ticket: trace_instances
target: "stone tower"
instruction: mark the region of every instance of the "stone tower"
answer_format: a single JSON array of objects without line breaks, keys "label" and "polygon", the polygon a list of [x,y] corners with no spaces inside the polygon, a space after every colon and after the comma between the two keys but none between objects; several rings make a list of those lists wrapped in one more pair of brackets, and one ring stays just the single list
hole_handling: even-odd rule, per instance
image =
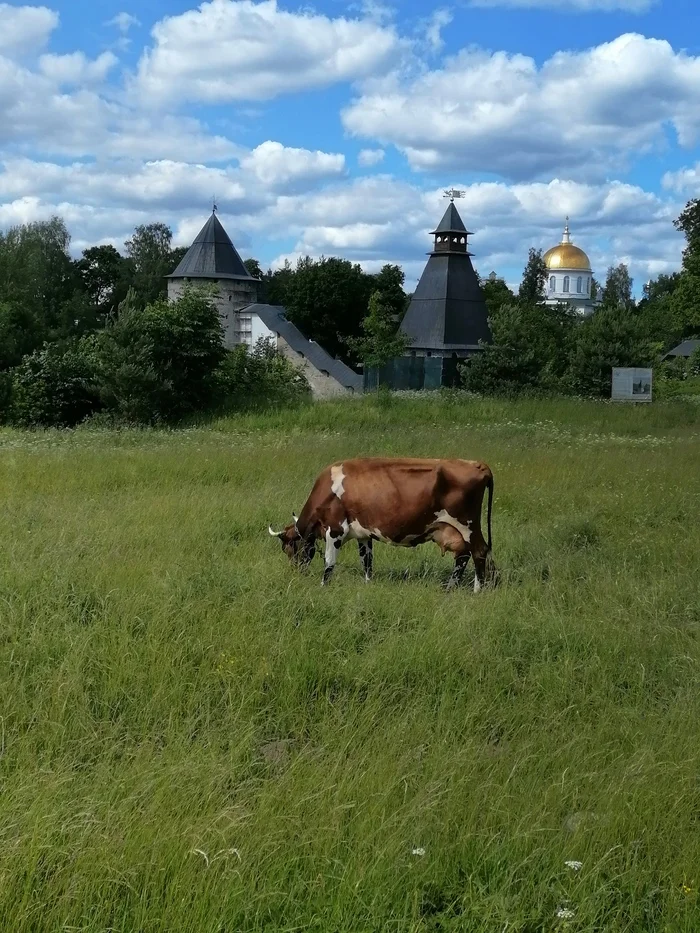
[{"label": "stone tower", "polygon": [[215,208],[210,217],[175,270],[168,277],[168,298],[174,300],[178,298],[186,284],[214,284],[217,288],[216,302],[225,332],[225,342],[228,347],[249,342],[250,315],[238,313],[243,309],[257,302],[259,280],[250,275],[219,219]]}]

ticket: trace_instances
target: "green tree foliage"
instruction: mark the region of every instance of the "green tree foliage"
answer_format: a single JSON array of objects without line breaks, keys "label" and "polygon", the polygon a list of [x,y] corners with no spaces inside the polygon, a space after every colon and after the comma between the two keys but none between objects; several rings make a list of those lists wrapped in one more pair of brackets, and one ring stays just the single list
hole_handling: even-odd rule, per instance
[{"label": "green tree foliage", "polygon": [[126,253],[133,266],[132,284],[135,290],[139,302],[143,307],[166,296],[167,292],[167,282],[165,277],[173,271],[175,267],[171,246],[172,234],[170,227],[162,223],[154,223],[137,226],[131,238],[125,242]]},{"label": "green tree foliage", "polygon": [[103,326],[107,318],[116,314],[119,304],[123,301],[130,286],[133,275],[133,263],[124,257],[111,245],[102,245],[86,249],[76,264],[85,292],[95,311],[96,317]]},{"label": "green tree foliage", "polygon": [[75,425],[100,408],[100,401],[97,383],[97,362],[90,339],[71,338],[67,341],[48,344],[25,358],[12,374],[10,418],[15,424],[26,426],[41,426],[62,427]]},{"label": "green tree foliage", "polygon": [[[382,301],[393,317],[394,321],[399,325],[402,321],[409,304],[409,299],[404,290],[405,274],[399,265],[391,264],[385,264],[379,273],[372,277],[374,281],[374,291],[379,293]],[[368,313],[370,309],[368,304]]]},{"label": "green tree foliage", "polygon": [[251,351],[244,345],[238,345],[228,352],[217,373],[218,395],[218,409],[246,409],[264,407],[277,404],[292,405],[311,399],[310,386],[301,370],[296,367],[281,353],[277,351],[271,339],[261,338]]},{"label": "green tree foliage", "polygon": [[631,309],[635,304],[632,296],[633,282],[626,264],[622,263],[608,268],[606,282],[602,292],[602,306],[606,308],[612,308]]},{"label": "green tree foliage", "polygon": [[565,382],[572,391],[579,394],[606,397],[610,395],[612,371],[613,367],[636,367],[652,364],[654,357],[654,348],[638,315],[622,306],[602,308],[580,323],[576,328]]},{"label": "green tree foliage", "polygon": [[462,368],[464,387],[481,394],[516,394],[522,391],[554,391],[559,388],[566,369],[570,342],[575,323],[574,314],[565,306],[550,307],[543,304],[519,301],[502,305],[489,317],[494,341]]},{"label": "green tree foliage", "polygon": [[0,301],[12,305],[37,323],[37,332],[49,339],[58,339],[75,332],[70,306],[80,285],[75,266],[68,253],[70,236],[63,221],[56,216],[48,221],[20,225],[0,234]]},{"label": "green tree foliage", "polygon": [[25,355],[30,354],[42,344],[47,335],[46,327],[33,311],[22,304],[17,304],[13,302],[1,301],[0,306],[0,372],[7,370],[19,364]]},{"label": "green tree foliage", "polygon": [[213,403],[217,382],[214,374],[226,355],[223,343],[223,332],[218,312],[210,296],[201,290],[187,289],[175,303],[161,299],[142,309],[126,308],[115,322],[98,335],[96,344],[99,359],[100,393],[105,407],[126,420],[151,423],[174,421],[194,412],[207,410]]},{"label": "green tree foliage", "polygon": [[533,303],[542,301],[544,297],[545,285],[547,281],[548,271],[543,258],[542,250],[530,248],[527,263],[525,267],[518,295],[519,299],[525,302]]},{"label": "green tree foliage", "polygon": [[481,283],[489,318],[495,314],[502,305],[514,303],[515,295],[507,285],[503,279],[498,277],[493,280],[489,278]]},{"label": "green tree foliage", "polygon": [[268,288],[268,302],[285,306],[289,318],[307,338],[315,340],[329,353],[351,363],[348,340],[362,335],[361,323],[367,311],[370,296],[375,289],[374,277],[364,273],[359,264],[335,257],[314,260],[307,256],[299,259],[294,270],[287,264],[271,276]]},{"label": "green tree foliage", "polygon": [[411,342],[409,338],[398,330],[396,306],[378,289],[370,297],[368,313],[362,321],[363,336],[358,338],[349,338],[348,343],[350,348],[367,367],[380,368],[395,358],[403,355]]},{"label": "green tree foliage", "polygon": [[246,269],[251,276],[262,280],[264,277],[263,271],[257,259],[253,258],[249,258],[243,261]]}]

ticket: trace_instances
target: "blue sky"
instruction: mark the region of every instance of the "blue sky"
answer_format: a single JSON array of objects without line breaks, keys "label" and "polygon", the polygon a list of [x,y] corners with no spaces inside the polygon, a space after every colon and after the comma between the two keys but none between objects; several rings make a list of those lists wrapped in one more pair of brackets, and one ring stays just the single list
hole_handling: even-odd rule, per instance
[{"label": "blue sky", "polygon": [[459,208],[473,237],[474,264],[482,275],[492,270],[517,283],[530,246],[547,248],[559,240],[565,216],[570,215],[573,240],[589,253],[599,280],[610,263],[628,262],[638,291],[645,280],[678,267],[682,243],[672,224],[688,198],[700,196],[700,6],[697,0],[463,0],[442,4],[405,0],[325,0],[301,4],[277,0],[214,0],[197,5],[187,0],[48,0],[45,5],[0,4],[0,228],[60,213],[73,233],[73,251],[107,241],[121,248],[135,225],[161,219],[172,226],[177,243],[188,244],[205,221],[215,194],[222,220],[242,254],[272,266],[304,254],[345,256],[372,270],[389,261],[404,265],[409,291],[422,270],[431,230],[444,210],[443,189],[456,185],[467,193]]}]

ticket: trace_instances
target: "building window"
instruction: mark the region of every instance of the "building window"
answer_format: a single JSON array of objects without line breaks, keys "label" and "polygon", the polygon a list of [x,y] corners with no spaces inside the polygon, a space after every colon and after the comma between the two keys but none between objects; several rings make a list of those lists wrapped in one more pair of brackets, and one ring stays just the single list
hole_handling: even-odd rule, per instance
[{"label": "building window", "polygon": [[549,282],[549,288],[550,292],[554,292],[556,289],[556,278],[555,276],[551,276]]},{"label": "building window", "polygon": [[582,292],[582,283],[583,281],[581,276],[580,275],[577,279],[577,293],[581,294]]},{"label": "building window", "polygon": [[569,293],[570,289],[570,278],[569,276],[565,276],[563,282],[563,292],[565,293]]},{"label": "building window", "polygon": [[239,313],[235,315],[234,330],[234,339],[236,343],[240,343],[252,348],[252,315],[245,315]]}]

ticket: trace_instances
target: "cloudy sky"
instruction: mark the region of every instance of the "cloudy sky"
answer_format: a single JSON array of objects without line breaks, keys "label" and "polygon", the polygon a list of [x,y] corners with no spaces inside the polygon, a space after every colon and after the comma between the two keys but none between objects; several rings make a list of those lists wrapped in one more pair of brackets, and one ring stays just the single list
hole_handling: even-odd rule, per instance
[{"label": "cloudy sky", "polygon": [[638,290],[646,279],[678,267],[682,243],[671,224],[688,198],[700,196],[700,3],[696,0],[456,0],[442,5],[422,0],[211,0],[196,6],[189,0],[49,0],[47,7],[0,3],[0,228],[60,213],[73,233],[73,251],[107,241],[121,247],[135,225],[160,220],[171,224],[177,244],[188,244],[206,219],[215,194],[223,222],[241,252],[271,266],[301,254],[348,256],[372,271],[386,261],[402,262],[411,291],[423,266],[431,231],[444,210],[443,190],[454,185],[467,192],[459,210],[471,231],[475,266],[482,275],[494,269],[511,283],[518,280],[530,246],[549,247],[559,240],[565,215],[570,214],[573,240],[589,252],[599,279],[611,263],[628,262]]}]

